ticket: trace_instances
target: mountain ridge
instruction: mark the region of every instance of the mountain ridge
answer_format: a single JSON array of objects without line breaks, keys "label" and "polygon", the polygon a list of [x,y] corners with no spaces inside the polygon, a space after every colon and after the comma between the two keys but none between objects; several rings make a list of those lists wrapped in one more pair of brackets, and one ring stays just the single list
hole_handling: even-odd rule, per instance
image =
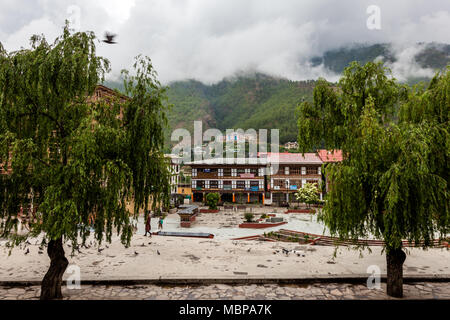
[{"label": "mountain ridge", "polygon": [[[224,133],[226,129],[280,129],[280,143],[297,140],[297,105],[303,101],[311,101],[316,80],[307,80],[297,81],[255,72],[253,73],[242,73],[227,77],[214,84],[206,84],[194,79],[175,81],[169,83],[167,92],[169,104],[173,106],[168,113],[169,126],[165,133],[167,149],[176,143],[169,140],[172,130],[179,128],[185,128],[193,134],[193,124],[196,119],[203,122],[203,130],[210,128],[217,128]],[[375,60],[382,60],[389,64],[398,63],[399,60],[389,44],[374,44],[349,46],[327,51],[320,57],[313,57],[310,62],[314,66],[323,64],[325,68],[333,72],[340,74],[351,61],[357,61],[362,64]],[[450,44],[422,43],[413,57],[414,61],[422,68],[442,69],[450,64]],[[410,85],[420,81],[429,81],[430,77],[414,75],[407,80]],[[106,81],[105,85],[123,91],[123,86],[117,82]]]}]

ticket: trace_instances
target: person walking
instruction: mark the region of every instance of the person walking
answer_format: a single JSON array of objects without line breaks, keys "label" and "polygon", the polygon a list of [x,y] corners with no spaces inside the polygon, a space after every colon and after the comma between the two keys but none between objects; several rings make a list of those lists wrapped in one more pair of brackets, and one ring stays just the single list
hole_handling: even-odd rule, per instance
[{"label": "person walking", "polygon": [[162,230],[163,228],[163,216],[161,216],[159,220],[158,227],[159,230]]},{"label": "person walking", "polygon": [[152,234],[151,233],[151,213],[149,213],[146,221],[145,228],[145,232],[144,236],[146,236],[148,232],[151,238]]}]

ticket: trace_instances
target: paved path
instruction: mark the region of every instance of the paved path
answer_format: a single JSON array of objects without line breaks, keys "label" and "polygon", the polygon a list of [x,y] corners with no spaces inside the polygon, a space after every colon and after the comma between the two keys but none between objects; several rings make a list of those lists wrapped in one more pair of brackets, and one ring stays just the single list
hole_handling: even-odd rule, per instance
[{"label": "paved path", "polygon": [[[75,300],[127,299],[134,300],[140,299],[149,300],[201,300],[205,299],[236,300],[330,300],[375,299],[392,299],[385,294],[386,286],[383,282],[379,290],[375,289],[369,290],[365,285],[343,284],[332,284],[294,285],[285,285],[281,286],[273,284],[259,285],[242,285],[234,286],[219,284],[203,286],[172,286],[142,285],[126,286],[84,285],[79,289],[68,290],[65,286],[63,290],[64,299]],[[404,284],[404,299],[450,299],[450,282],[421,283]],[[40,286],[33,286],[22,288],[16,288],[0,287],[0,300],[23,299],[38,299],[40,292]]]}]

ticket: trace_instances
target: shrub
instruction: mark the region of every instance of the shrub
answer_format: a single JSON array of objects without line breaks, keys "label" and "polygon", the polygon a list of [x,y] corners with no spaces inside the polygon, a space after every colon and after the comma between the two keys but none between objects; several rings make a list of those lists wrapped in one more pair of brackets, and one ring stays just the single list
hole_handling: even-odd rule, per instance
[{"label": "shrub", "polygon": [[309,208],[311,204],[314,204],[321,200],[319,200],[319,198],[318,189],[316,185],[311,183],[306,183],[302,188],[298,189],[297,194],[296,192],[296,197],[299,202],[306,203]]},{"label": "shrub", "polygon": [[217,205],[220,198],[220,195],[217,193],[209,193],[208,195],[207,193],[206,200],[207,204],[211,210],[215,210],[217,209]]},{"label": "shrub", "polygon": [[251,213],[245,213],[244,217],[247,223],[248,222],[252,222],[254,217],[255,216]]}]

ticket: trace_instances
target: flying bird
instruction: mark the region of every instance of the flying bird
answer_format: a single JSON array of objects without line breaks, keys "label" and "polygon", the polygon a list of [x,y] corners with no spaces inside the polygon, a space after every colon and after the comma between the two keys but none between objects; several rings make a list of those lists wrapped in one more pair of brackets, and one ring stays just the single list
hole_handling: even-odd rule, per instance
[{"label": "flying bird", "polygon": [[134,254],[136,255],[140,254],[138,252],[134,251]]},{"label": "flying bird", "polygon": [[113,41],[116,36],[116,34],[108,33],[110,32],[105,32],[105,39],[103,40],[102,41],[108,44],[115,44],[118,43]]}]

